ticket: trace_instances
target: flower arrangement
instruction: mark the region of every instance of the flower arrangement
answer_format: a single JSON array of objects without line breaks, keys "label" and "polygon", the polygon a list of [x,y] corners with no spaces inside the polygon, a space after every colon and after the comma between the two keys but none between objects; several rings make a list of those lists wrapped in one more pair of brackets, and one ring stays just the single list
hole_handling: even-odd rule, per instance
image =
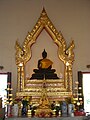
[{"label": "flower arrangement", "polygon": [[23,107],[24,106],[28,106],[29,101],[29,97],[24,96],[22,100]]},{"label": "flower arrangement", "polygon": [[13,99],[13,104],[17,104],[22,101],[22,97],[17,97]]}]

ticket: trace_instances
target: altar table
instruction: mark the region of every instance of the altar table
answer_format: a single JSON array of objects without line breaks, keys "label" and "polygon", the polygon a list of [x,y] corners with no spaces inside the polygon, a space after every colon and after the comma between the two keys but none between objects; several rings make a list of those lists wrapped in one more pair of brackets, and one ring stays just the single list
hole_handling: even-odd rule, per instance
[{"label": "altar table", "polygon": [[25,117],[27,118],[23,117],[19,117],[9,118],[4,119],[7,120],[90,120],[90,119],[86,119],[88,118],[84,116],[80,116],[76,117],[59,117],[45,118],[41,118],[35,117],[31,118],[27,117],[29,118]]}]

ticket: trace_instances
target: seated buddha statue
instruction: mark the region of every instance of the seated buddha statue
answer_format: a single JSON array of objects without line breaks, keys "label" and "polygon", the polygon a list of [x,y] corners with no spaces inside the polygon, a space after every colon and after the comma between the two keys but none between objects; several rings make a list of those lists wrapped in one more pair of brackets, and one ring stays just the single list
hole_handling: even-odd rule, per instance
[{"label": "seated buddha statue", "polygon": [[53,62],[51,60],[47,59],[47,53],[44,48],[44,51],[42,53],[42,59],[38,60],[38,67],[37,65],[38,69],[34,69],[33,72],[35,73],[33,73],[31,78],[29,79],[40,79],[38,80],[43,79],[60,79],[56,76],[58,75],[54,72],[57,70],[53,69],[52,70],[52,66]]}]

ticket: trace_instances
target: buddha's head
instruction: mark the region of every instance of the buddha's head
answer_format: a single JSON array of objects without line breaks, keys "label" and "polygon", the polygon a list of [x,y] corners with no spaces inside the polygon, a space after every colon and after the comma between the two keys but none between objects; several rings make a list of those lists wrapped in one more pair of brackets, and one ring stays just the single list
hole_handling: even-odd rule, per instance
[{"label": "buddha's head", "polygon": [[42,53],[42,57],[45,58],[47,57],[47,53],[44,48],[44,51]]}]

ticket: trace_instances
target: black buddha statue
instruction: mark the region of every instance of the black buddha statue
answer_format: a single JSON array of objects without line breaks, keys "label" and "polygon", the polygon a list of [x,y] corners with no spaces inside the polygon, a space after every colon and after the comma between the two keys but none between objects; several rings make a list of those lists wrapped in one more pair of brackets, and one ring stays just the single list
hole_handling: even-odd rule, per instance
[{"label": "black buddha statue", "polygon": [[33,72],[35,73],[31,75],[33,76],[29,79],[40,79],[38,80],[45,79],[60,79],[56,76],[58,75],[54,72],[57,70],[53,69],[52,70],[52,66],[53,62],[51,60],[47,59],[47,51],[46,53],[45,48],[43,52],[42,51],[42,56],[43,58],[39,60],[38,61],[38,69],[34,69]]}]

